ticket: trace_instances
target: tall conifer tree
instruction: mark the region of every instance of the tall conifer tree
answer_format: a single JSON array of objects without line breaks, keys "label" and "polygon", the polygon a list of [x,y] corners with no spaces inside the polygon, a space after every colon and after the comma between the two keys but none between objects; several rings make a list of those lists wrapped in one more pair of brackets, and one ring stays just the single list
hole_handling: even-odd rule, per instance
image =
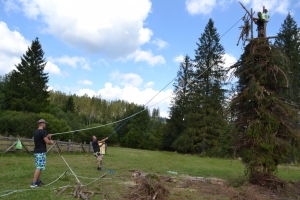
[{"label": "tall conifer tree", "polygon": [[[287,90],[283,88],[280,92],[284,100],[295,106],[299,109],[300,107],[300,78],[299,80],[300,74],[300,30],[295,21],[289,13],[281,27],[277,37],[274,44],[289,60],[289,86]],[[296,161],[296,156],[298,150],[296,147],[299,142],[292,139],[290,142],[291,146],[287,157],[287,162]],[[300,122],[295,122],[298,123]]]},{"label": "tall conifer tree", "polygon": [[188,126],[188,130],[186,132],[193,140],[193,152],[198,153],[208,153],[212,155],[216,153],[219,144],[218,139],[221,132],[225,126],[225,120],[222,113],[222,109],[225,99],[225,90],[223,89],[226,72],[224,65],[223,57],[225,53],[223,47],[220,43],[220,39],[212,19],[209,19],[203,33],[199,39],[199,43],[197,43],[197,48],[195,51],[195,57],[196,69],[193,75],[193,82],[190,86],[189,101],[190,99],[188,114],[186,118],[186,122]]},{"label": "tall conifer tree", "polygon": [[[193,72],[193,67],[194,67],[190,58],[187,54],[183,61],[180,65],[179,72],[178,70],[177,75],[174,85],[173,83],[174,89],[174,96],[172,100],[172,104],[170,108],[170,117],[167,121],[167,127],[165,130],[163,137],[163,145],[164,149],[171,150],[177,150],[183,152],[187,152],[187,148],[183,147],[183,145],[176,143],[180,143],[183,141],[176,142],[174,143],[175,140],[178,139],[185,129],[184,118],[187,113],[186,107],[188,103],[188,85],[191,80],[191,76]],[[186,142],[182,143],[183,144]]]},{"label": "tall conifer tree", "polygon": [[46,63],[43,50],[38,38],[36,38],[23,56],[21,58],[21,62],[16,66],[17,70],[13,70],[11,74],[8,86],[9,89],[6,95],[6,104],[8,105],[8,109],[12,110],[33,112],[37,113],[42,111],[46,111],[49,105],[49,92],[47,91],[48,75],[44,70]]},{"label": "tall conifer tree", "polygon": [[278,34],[278,36],[275,40],[274,46],[276,46],[289,60],[290,75],[289,88],[284,94],[285,98],[286,98],[299,106],[300,106],[300,78],[299,80],[300,74],[300,40],[299,36],[300,30],[295,21],[290,14],[288,14],[282,25]]}]

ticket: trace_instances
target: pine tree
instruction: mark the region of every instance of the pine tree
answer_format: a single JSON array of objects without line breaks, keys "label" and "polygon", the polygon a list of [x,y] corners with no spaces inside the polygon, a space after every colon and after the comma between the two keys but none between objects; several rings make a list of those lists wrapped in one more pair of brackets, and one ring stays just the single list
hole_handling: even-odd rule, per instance
[{"label": "pine tree", "polygon": [[7,83],[8,75],[4,75],[6,76],[0,76],[0,110],[4,110],[6,106],[5,101],[5,91]]},{"label": "pine tree", "polygon": [[[177,141],[175,144],[174,142],[183,132],[185,128],[184,120],[185,114],[187,114],[186,110],[186,106],[188,103],[188,96],[187,98],[188,90],[188,85],[191,80],[191,75],[193,72],[193,65],[190,57],[186,54],[183,61],[180,65],[179,72],[178,70],[177,75],[174,85],[173,83],[174,89],[174,96],[172,100],[172,104],[170,108],[170,117],[167,121],[167,126],[164,130],[163,139],[163,148],[167,150],[176,150],[180,151],[180,145],[177,145]],[[193,144],[188,144],[191,145]]]},{"label": "pine tree", "polygon": [[246,173],[251,183],[276,188],[283,183],[274,176],[278,165],[283,162],[287,154],[290,140],[299,138],[298,134],[295,130],[296,121],[298,121],[297,110],[292,108],[286,101],[282,100],[280,91],[288,87],[288,78],[289,70],[288,61],[285,55],[265,40],[262,39],[258,40],[252,40],[245,48],[244,54],[240,58],[239,62],[234,65],[235,70],[235,74],[239,79],[237,86],[237,94],[233,99],[231,103],[232,113],[235,113],[235,130],[232,135],[236,139],[235,144],[235,151],[237,155],[242,157],[244,163],[246,163]]},{"label": "pine tree", "polygon": [[21,63],[16,66],[17,70],[13,70],[11,74],[8,86],[9,89],[6,95],[6,104],[8,105],[8,109],[12,110],[33,112],[38,113],[42,111],[47,111],[49,104],[49,92],[47,91],[48,75],[44,70],[46,63],[43,50],[38,38],[36,38],[28,49],[21,59]]},{"label": "pine tree", "polygon": [[[297,24],[290,14],[288,14],[282,25],[274,44],[289,60],[289,70],[290,68],[289,77],[290,77],[289,82],[289,86],[288,90],[281,90],[282,96],[284,100],[300,108],[300,79],[299,81],[300,73],[300,66],[299,68],[300,60],[300,30],[297,25]],[[295,155],[298,150],[296,146],[299,145],[297,141],[292,140],[290,141],[291,147],[290,145],[289,153],[287,159],[288,162],[296,162],[296,159]]]},{"label": "pine tree", "polygon": [[195,51],[195,55],[196,69],[192,77],[193,82],[190,86],[188,114],[186,118],[187,128],[186,132],[193,140],[193,152],[202,153],[207,153],[211,155],[215,154],[219,146],[218,141],[219,136],[225,125],[225,120],[223,116],[222,108],[225,100],[225,90],[223,89],[226,72],[224,65],[223,57],[225,53],[223,47],[220,43],[220,39],[212,19],[209,19],[208,23],[205,28],[203,33],[199,39],[199,43],[197,43],[197,48]]},{"label": "pine tree", "polygon": [[300,106],[300,78],[299,80],[300,74],[300,69],[299,65],[300,61],[300,41],[299,34],[300,30],[297,25],[297,24],[294,20],[290,14],[288,14],[282,25],[279,34],[278,32],[278,36],[275,40],[274,46],[275,46],[280,49],[281,52],[289,59],[290,77],[289,86],[289,90],[284,90],[286,91],[284,94],[285,98],[297,105]]},{"label": "pine tree", "polygon": [[66,112],[70,111],[69,112],[75,113],[75,105],[73,99],[73,97],[71,96],[69,96],[65,106],[64,111]]}]

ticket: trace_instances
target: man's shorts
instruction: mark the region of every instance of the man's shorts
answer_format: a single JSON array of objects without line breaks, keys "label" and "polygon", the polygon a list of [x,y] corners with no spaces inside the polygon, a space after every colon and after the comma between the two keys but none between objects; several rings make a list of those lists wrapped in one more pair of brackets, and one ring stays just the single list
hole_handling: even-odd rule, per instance
[{"label": "man's shorts", "polygon": [[40,170],[45,170],[46,164],[46,153],[34,153],[36,168]]},{"label": "man's shorts", "polygon": [[99,152],[95,152],[94,155],[97,159],[97,161],[100,161],[98,162],[102,161],[102,157],[103,157]]}]

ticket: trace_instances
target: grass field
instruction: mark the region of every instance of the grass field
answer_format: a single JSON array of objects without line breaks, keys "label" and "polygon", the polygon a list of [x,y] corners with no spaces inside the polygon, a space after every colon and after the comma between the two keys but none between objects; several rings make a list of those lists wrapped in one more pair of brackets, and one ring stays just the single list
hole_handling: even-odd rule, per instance
[{"label": "grass field", "polygon": [[[141,172],[155,174],[161,176],[171,176],[179,179],[184,176],[201,177],[213,177],[225,180],[237,180],[243,176],[244,172],[244,166],[239,160],[208,158],[190,155],[185,155],[169,152],[152,151],[131,149],[116,147],[108,147],[108,154],[104,155],[103,164],[103,171],[96,171],[97,165],[96,160],[90,152],[88,156],[84,153],[80,154],[67,154],[49,153],[47,156],[47,165],[46,170],[42,172],[41,179],[46,185],[52,183],[51,185],[31,189],[29,186],[32,181],[34,169],[35,169],[33,155],[23,152],[9,153],[0,155],[0,199],[44,199],[74,199],[75,197],[70,195],[74,192],[76,184],[76,180],[71,171],[73,171],[83,185],[87,185],[84,189],[95,192],[91,199],[125,199],[125,195],[130,191],[130,187],[133,183],[131,175],[133,170],[140,170]],[[278,172],[278,177],[285,180],[300,181],[300,167],[293,165],[288,166],[280,166]],[[170,192],[169,199],[179,200],[180,199],[200,199],[196,190],[178,190]],[[70,183],[70,187],[60,196],[55,196],[61,189]],[[216,195],[212,199],[226,199],[224,196]],[[96,178],[106,173],[105,177],[95,181]],[[166,183],[166,186],[177,187],[171,183]],[[171,174],[167,171],[173,171],[178,174]],[[209,197],[203,197],[202,199],[210,199]],[[67,174],[63,175],[66,170]],[[59,176],[59,180],[55,181]]]}]

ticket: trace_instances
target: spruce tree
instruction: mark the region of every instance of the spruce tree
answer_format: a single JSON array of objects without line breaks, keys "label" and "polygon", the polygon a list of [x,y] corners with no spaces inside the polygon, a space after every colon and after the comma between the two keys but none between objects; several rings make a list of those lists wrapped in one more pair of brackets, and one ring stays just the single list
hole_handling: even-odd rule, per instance
[{"label": "spruce tree", "polygon": [[7,84],[7,79],[8,75],[4,75],[6,76],[0,76],[0,110],[4,110],[6,106],[5,101],[5,88]]},{"label": "spruce tree", "polygon": [[275,40],[274,46],[276,46],[289,60],[289,66],[290,70],[289,75],[290,75],[289,88],[288,90],[285,90],[284,97],[295,104],[299,106],[300,106],[300,69],[299,65],[300,61],[300,41],[299,34],[300,30],[297,25],[297,24],[290,14],[288,14],[281,27],[277,37]]},{"label": "spruce tree", "polygon": [[239,78],[236,90],[236,95],[233,99],[230,106],[235,119],[235,130],[232,137],[235,138],[235,152],[241,157],[246,166],[246,173],[251,183],[276,188],[283,183],[274,176],[278,165],[283,162],[287,154],[289,146],[290,139],[296,139],[300,136],[295,130],[295,125],[299,126],[294,122],[298,121],[297,110],[281,98],[282,93],[278,92],[288,88],[289,63],[285,55],[267,41],[263,39],[257,39],[251,41],[245,48],[245,50],[239,61],[232,67],[236,70],[234,75]]},{"label": "spruce tree", "polygon": [[[288,14],[281,27],[277,37],[274,44],[289,60],[289,85],[288,90],[281,90],[282,98],[286,101],[293,105],[298,107],[298,110],[300,107],[300,79],[299,81],[300,73],[300,66],[299,68],[300,60],[300,40],[299,36],[300,30],[297,25],[297,24],[290,14]],[[298,142],[292,139],[290,142],[289,152],[287,156],[287,162],[296,162],[297,158],[296,158]]]},{"label": "spruce tree", "polygon": [[12,110],[33,112],[38,113],[42,111],[47,111],[49,104],[49,92],[47,91],[48,75],[44,70],[46,64],[43,49],[37,37],[28,48],[25,54],[21,58],[21,62],[16,66],[17,70],[13,70],[11,74],[8,86],[8,91],[6,95],[6,104],[8,105],[8,109]]},{"label": "spruce tree", "polygon": [[223,47],[220,43],[220,39],[212,19],[209,20],[197,44],[197,48],[195,51],[195,71],[192,77],[193,83],[189,85],[190,92],[189,95],[188,114],[186,117],[187,128],[186,132],[193,141],[193,152],[198,153],[207,153],[211,155],[215,155],[219,145],[218,139],[221,132],[224,128],[226,123],[223,114],[223,106],[225,99],[225,90],[223,89],[226,72],[224,65],[223,57],[225,53]]},{"label": "spruce tree", "polygon": [[[172,99],[170,110],[169,119],[167,119],[167,126],[164,130],[163,139],[163,148],[166,150],[176,150],[180,152],[186,152],[186,148],[181,149],[182,145],[176,143],[181,143],[180,135],[182,134],[185,128],[184,119],[186,113],[187,115],[186,106],[188,103],[188,99],[187,95],[189,91],[188,90],[188,85],[191,80],[191,76],[193,72],[193,67],[194,67],[190,58],[187,54],[183,61],[180,65],[179,71],[177,72],[177,76],[173,85],[174,87],[174,95]],[[179,141],[174,143],[175,140]],[[188,145],[192,145],[190,142]]]},{"label": "spruce tree", "polygon": [[73,100],[73,97],[71,96],[69,96],[64,109],[65,112],[69,112],[68,111],[72,113],[75,113],[75,104]]}]

